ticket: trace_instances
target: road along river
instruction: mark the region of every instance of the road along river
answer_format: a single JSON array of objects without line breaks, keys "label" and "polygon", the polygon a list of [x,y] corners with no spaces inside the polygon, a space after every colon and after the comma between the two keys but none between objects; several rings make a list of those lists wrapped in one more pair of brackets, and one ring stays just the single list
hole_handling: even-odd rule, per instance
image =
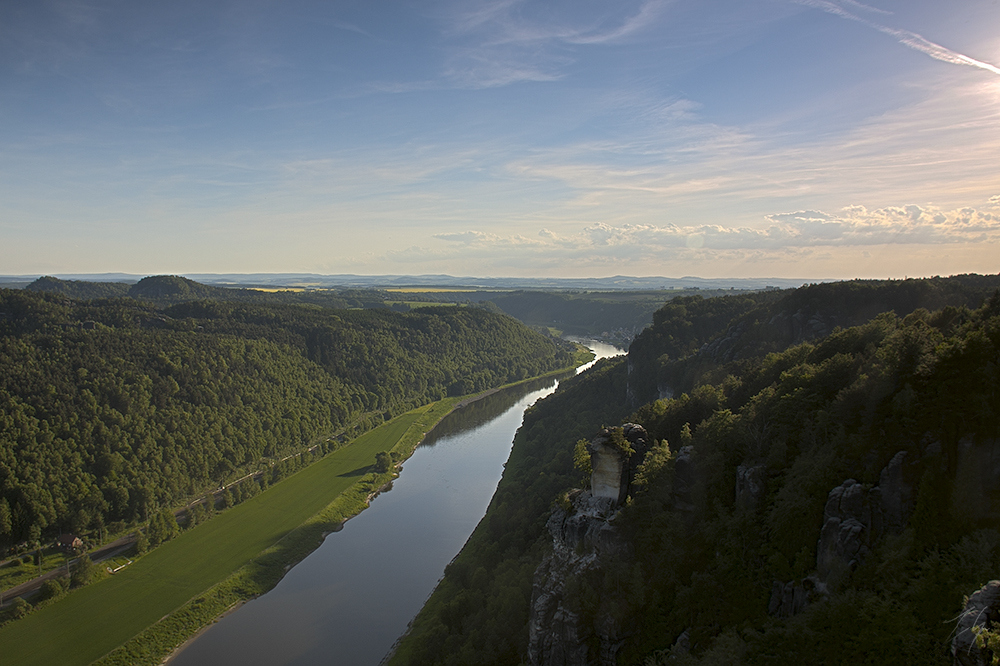
[{"label": "road along river", "polygon": [[[222,664],[267,665],[325,665],[376,666],[420,609],[444,571],[484,515],[510,453],[513,437],[528,406],[556,390],[557,380],[547,379],[498,392],[452,413],[432,431],[405,464],[391,491],[378,496],[369,508],[346,523],[343,530],[329,536],[320,547],[292,569],[274,589],[219,620],[170,660],[171,666],[202,666]],[[624,353],[615,347],[594,341],[583,341],[601,358]]]}]

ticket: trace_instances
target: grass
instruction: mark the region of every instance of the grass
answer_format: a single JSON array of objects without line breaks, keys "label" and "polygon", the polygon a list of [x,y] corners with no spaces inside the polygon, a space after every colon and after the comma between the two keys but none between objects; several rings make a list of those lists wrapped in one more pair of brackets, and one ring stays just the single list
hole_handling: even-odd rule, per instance
[{"label": "grass", "polygon": [[[381,426],[247,501],[186,532],[140,558],[114,576],[76,591],[54,604],[0,629],[0,659],[5,664],[90,664],[180,608],[198,601],[196,597],[225,580],[263,554],[266,561],[243,573],[252,581],[277,583],[288,557],[301,559],[318,545],[315,532],[343,513],[343,506],[323,514],[340,495],[357,485],[352,508],[364,509],[364,498],[377,478],[369,472],[378,451],[413,449],[427,430],[450,410],[455,401],[442,401],[410,412]],[[290,551],[274,547],[312,518],[315,522],[304,534],[307,543],[296,543]],[[249,595],[237,593],[235,601],[263,592],[259,584],[248,586]],[[188,636],[179,629],[170,631],[173,646]],[[188,635],[199,628],[185,625]]]},{"label": "grass", "polygon": [[[451,397],[409,412],[369,432],[258,495],[167,542],[112,576],[76,591],[0,629],[0,664],[39,665],[58,663],[69,666],[95,663],[105,666],[158,665],[169,653],[229,609],[274,587],[288,569],[318,547],[325,536],[365,508],[370,496],[393,478],[394,471],[378,475],[372,470],[377,452],[392,451],[399,460],[409,457],[429,430],[463,400]],[[593,358],[591,353],[579,347],[577,365]]]},{"label": "grass", "polygon": [[[35,551],[29,551],[8,562],[0,568],[0,590],[6,590],[32,579],[39,575],[39,568],[34,562]],[[42,571],[47,572],[65,566],[67,559],[66,555],[56,547],[47,547],[42,550]],[[25,556],[31,556],[31,564],[21,563],[21,558]]]}]

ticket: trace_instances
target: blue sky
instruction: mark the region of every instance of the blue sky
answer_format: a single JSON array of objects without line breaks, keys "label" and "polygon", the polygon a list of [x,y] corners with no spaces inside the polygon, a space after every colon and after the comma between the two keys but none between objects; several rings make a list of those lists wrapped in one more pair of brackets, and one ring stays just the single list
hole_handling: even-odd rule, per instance
[{"label": "blue sky", "polygon": [[1000,271],[1000,4],[995,0],[708,0],[315,2],[311,1],[167,2],[9,0],[0,5],[0,274],[282,272],[520,276],[694,275],[815,278],[894,277]]}]

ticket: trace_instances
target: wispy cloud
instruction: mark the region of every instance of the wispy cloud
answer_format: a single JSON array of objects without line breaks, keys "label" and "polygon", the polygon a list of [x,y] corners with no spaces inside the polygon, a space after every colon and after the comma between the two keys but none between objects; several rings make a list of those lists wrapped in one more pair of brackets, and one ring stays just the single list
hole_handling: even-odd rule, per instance
[{"label": "wispy cloud", "polygon": [[992,64],[978,60],[954,51],[933,42],[916,33],[890,27],[868,20],[845,8],[845,6],[862,10],[887,13],[850,0],[792,0],[798,4],[818,9],[845,19],[857,22],[894,37],[901,43],[940,61],[955,64],[976,67],[1000,76],[1000,68]]},{"label": "wispy cloud", "polygon": [[576,46],[594,46],[620,42],[646,29],[656,21],[666,5],[666,0],[646,0],[630,13],[625,5],[612,15],[581,18],[573,22],[550,19],[543,4],[526,0],[497,0],[464,6],[449,17],[445,34],[455,46],[444,71],[445,77],[460,87],[483,88],[503,86],[525,81],[553,81],[563,77],[565,68],[576,60],[568,49]]}]

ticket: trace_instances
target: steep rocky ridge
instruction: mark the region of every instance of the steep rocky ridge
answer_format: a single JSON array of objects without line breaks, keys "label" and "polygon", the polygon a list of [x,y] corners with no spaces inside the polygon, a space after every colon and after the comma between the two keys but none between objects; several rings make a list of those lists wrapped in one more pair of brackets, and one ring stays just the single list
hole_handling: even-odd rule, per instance
[{"label": "steep rocky ridge", "polygon": [[569,494],[566,506],[557,506],[546,524],[552,539],[552,552],[542,561],[534,576],[529,623],[528,660],[534,666],[586,666],[594,664],[610,666],[617,663],[617,655],[626,630],[613,613],[601,608],[588,612],[579,598],[582,579],[588,575],[602,576],[610,560],[628,559],[631,547],[615,527],[614,520],[620,508],[634,490],[635,475],[651,446],[645,429],[632,423],[616,428],[605,428],[587,444],[592,469],[590,490],[576,490]]},{"label": "steep rocky ridge", "polygon": [[[1000,571],[1000,449],[1000,296],[977,300],[998,279],[961,276],[957,278],[891,283],[884,298],[878,284],[860,283],[797,294],[830,296],[832,313],[876,311],[886,306],[901,314],[919,297],[954,299],[936,313],[913,309],[904,318],[887,312],[851,327],[848,320],[804,318],[799,329],[769,311],[740,330],[738,316],[715,330],[739,332],[711,349],[713,354],[751,342],[757,326],[785,326],[781,335],[806,339],[804,344],[787,347],[758,338],[757,352],[720,364],[709,358],[704,327],[684,334],[680,323],[711,320],[712,313],[732,304],[675,302],[649,337],[689,351],[688,365],[655,355],[665,346],[633,344],[627,360],[628,395],[640,400],[642,385],[653,395],[682,384],[657,387],[656,368],[670,365],[697,385],[693,390],[645,404],[625,419],[645,426],[650,441],[669,441],[667,464],[637,472],[628,499],[609,522],[616,546],[601,554],[598,523],[583,530],[567,519],[574,514],[604,521],[579,492],[549,522],[544,566],[534,568],[532,619],[524,623],[521,657],[540,663],[738,664],[743,663],[863,664],[875,654],[894,664],[951,664],[951,631],[965,595]],[[514,663],[477,655],[467,662],[446,658],[409,663]],[[587,393],[575,387],[560,394],[566,404],[581,404]],[[789,302],[789,320],[807,303]],[[472,646],[451,632],[447,638],[456,646]],[[476,636],[490,632],[477,616]],[[495,586],[482,594],[500,597],[505,591]],[[679,307],[703,311],[679,315]]]}]

